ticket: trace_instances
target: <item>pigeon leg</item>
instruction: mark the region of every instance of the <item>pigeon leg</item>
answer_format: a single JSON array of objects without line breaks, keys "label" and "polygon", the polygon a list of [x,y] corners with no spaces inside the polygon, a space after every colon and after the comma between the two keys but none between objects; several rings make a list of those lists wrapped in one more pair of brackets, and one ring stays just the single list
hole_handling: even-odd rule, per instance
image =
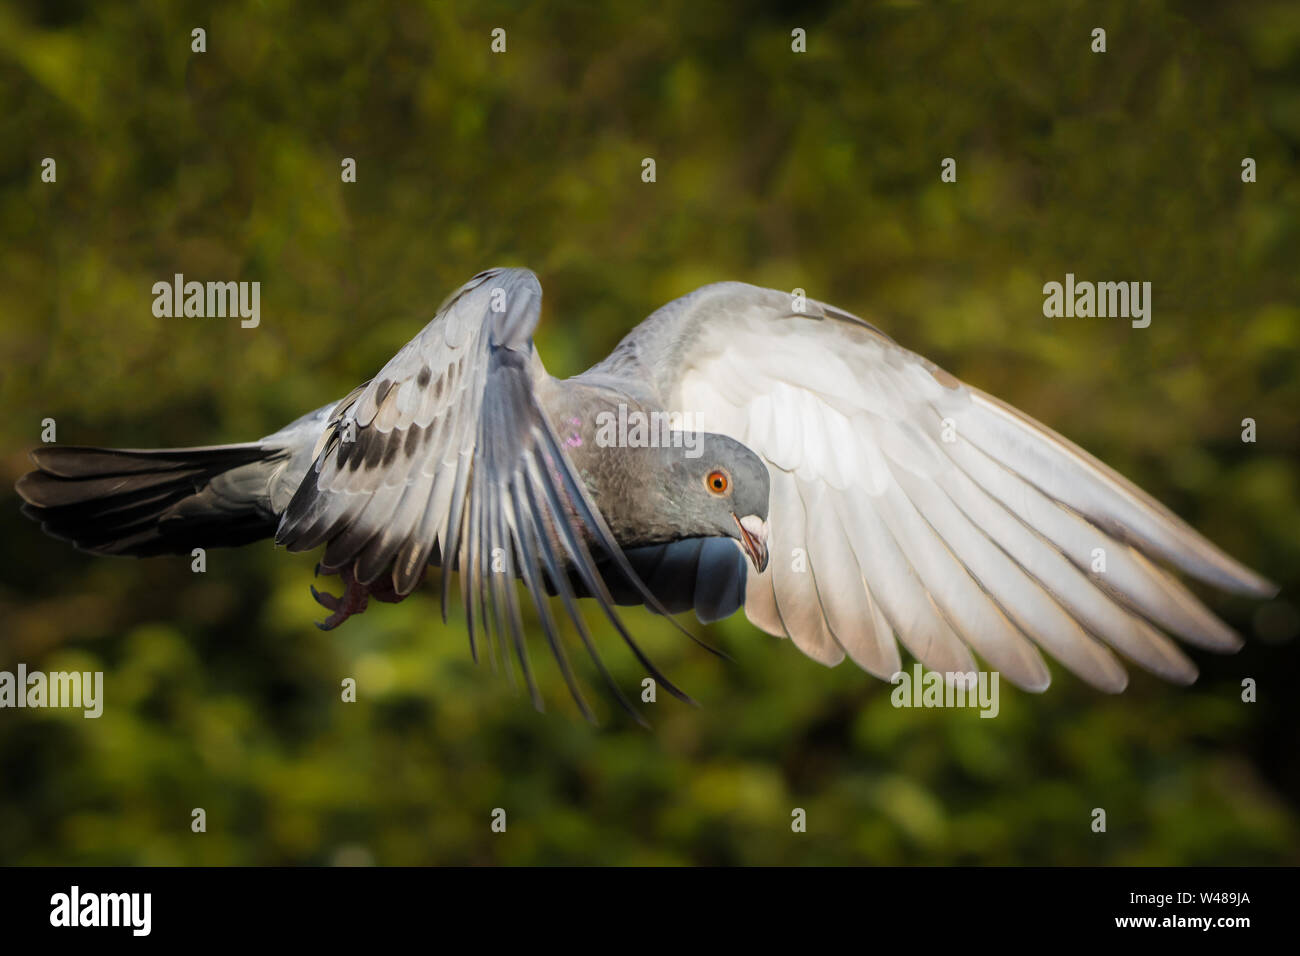
[{"label": "pigeon leg", "polygon": [[345,592],[340,598],[311,586],[311,592],[314,599],[323,607],[332,612],[326,620],[317,624],[322,630],[331,630],[355,614],[364,613],[371,597],[385,603],[399,603],[409,595],[398,594],[393,587],[391,576],[384,575],[368,585],[357,581],[351,566],[340,569],[330,569],[317,565],[317,574],[340,574],[345,586]]},{"label": "pigeon leg", "polygon": [[[385,574],[369,585],[369,594],[377,600],[386,603],[399,603],[409,595],[397,593],[394,588],[391,575]],[[417,585],[424,579],[424,572],[422,572]]]},{"label": "pigeon leg", "polygon": [[313,585],[311,591],[314,598],[321,606],[333,612],[324,621],[316,623],[321,630],[332,630],[353,615],[363,613],[367,606],[370,589],[356,580],[350,567],[345,568],[340,572],[317,567],[318,574],[324,569],[326,574],[340,573],[345,586],[344,594],[340,598],[326,592],[318,592]]}]

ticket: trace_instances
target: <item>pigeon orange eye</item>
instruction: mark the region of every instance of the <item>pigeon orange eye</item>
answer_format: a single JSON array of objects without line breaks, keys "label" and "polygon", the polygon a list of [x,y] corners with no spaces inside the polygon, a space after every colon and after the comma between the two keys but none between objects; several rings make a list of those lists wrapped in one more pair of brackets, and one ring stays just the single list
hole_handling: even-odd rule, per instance
[{"label": "pigeon orange eye", "polygon": [[729,487],[729,479],[726,473],[720,470],[714,470],[707,475],[706,480],[706,486],[712,493],[720,495],[726,493]]}]

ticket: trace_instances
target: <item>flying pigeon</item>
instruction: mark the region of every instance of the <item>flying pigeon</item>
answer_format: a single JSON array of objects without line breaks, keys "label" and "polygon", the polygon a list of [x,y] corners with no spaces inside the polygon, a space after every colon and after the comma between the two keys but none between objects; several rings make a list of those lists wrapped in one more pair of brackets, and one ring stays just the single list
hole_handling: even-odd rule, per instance
[{"label": "flying pigeon", "polygon": [[[1242,643],[1162,563],[1226,591],[1267,598],[1277,587],[1222,552],[1143,491],[1053,431],[897,344],[874,325],[827,304],[737,282],[709,284],[658,309],[596,366],[564,381],[548,375],[532,342],[543,295],[535,274],[523,269],[492,269],[475,276],[444,303],[433,320],[371,379],[343,397],[252,443],[158,450],[47,446],[31,453],[38,468],[17,481],[25,512],[52,535],[98,555],[188,554],[195,547],[234,546],[270,537],[293,553],[325,547],[317,571],[342,576],[342,596],[311,591],[330,614],[320,626],[331,629],[375,600],[396,602],[413,592],[431,564],[457,572],[472,653],[513,651],[537,707],[542,705],[525,649],[520,580],[566,683],[584,714],[591,715],[570,665],[552,597],[621,702],[632,709],[604,668],[576,600],[592,597],[632,652],[668,691],[690,699],[658,671],[620,620],[615,606],[641,604],[667,616],[691,609],[706,624],[743,610],[753,624],[830,667],[846,658],[885,681],[902,670],[899,643],[926,668],[951,675],[977,671],[974,655],[1021,688],[1039,693],[1051,682],[1043,651],[1100,691],[1121,692],[1127,683],[1120,655],[1169,681],[1191,683],[1197,668],[1165,632],[1210,651],[1231,652]],[[609,422],[666,420],[699,428],[612,430]],[[452,573],[441,575],[444,623]]]}]

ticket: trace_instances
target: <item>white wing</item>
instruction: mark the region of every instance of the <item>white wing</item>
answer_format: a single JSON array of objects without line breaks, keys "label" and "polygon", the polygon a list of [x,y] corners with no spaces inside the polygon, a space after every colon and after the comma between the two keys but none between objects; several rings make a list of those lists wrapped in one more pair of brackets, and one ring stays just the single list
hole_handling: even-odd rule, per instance
[{"label": "white wing", "polygon": [[958,672],[977,669],[971,651],[1022,688],[1042,691],[1051,681],[1041,650],[1099,689],[1118,693],[1128,680],[1115,651],[1170,681],[1192,682],[1197,668],[1162,631],[1215,651],[1234,650],[1241,639],[1154,560],[1161,560],[1222,589],[1255,595],[1271,595],[1277,588],[1226,555],[1141,490],[1060,436],[999,401],[961,382],[855,317],[810,300],[799,315],[789,294],[728,282],[703,288],[651,315],[592,375],[639,373],[666,409],[696,414],[695,426],[741,440],[766,460],[771,472],[769,570],[748,578],[744,608],[751,622],[771,634],[790,637],[805,654],[831,666],[847,657],[885,680],[902,667],[896,639],[929,669]]}]

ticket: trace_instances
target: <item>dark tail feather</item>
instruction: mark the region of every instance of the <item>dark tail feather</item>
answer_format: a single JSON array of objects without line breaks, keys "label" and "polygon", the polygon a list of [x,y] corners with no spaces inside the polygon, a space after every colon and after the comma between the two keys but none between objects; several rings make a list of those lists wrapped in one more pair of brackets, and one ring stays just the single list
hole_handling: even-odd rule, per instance
[{"label": "dark tail feather", "polygon": [[178,449],[140,450],[58,446],[46,446],[31,452],[38,469],[20,477],[15,488],[25,502],[21,510],[52,536],[72,542],[80,549],[96,553],[140,556],[189,553],[195,547],[239,546],[274,534],[277,522],[267,495],[268,480],[284,452],[255,443]]}]

